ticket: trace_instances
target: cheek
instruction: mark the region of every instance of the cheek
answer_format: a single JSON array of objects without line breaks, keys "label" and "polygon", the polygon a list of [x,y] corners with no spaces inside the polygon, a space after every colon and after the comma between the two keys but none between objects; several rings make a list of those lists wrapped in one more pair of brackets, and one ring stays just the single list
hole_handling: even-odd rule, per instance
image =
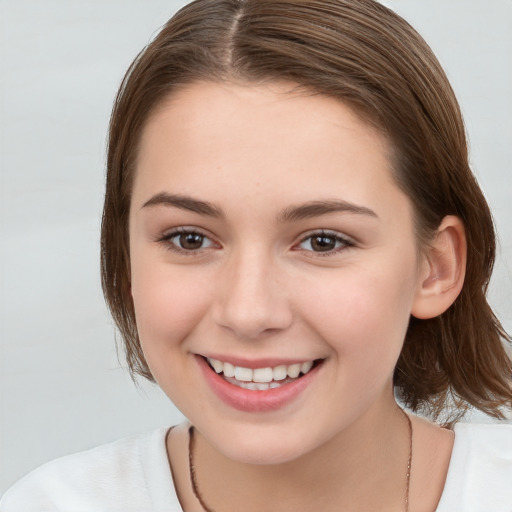
[{"label": "cheek", "polygon": [[369,265],[359,268],[353,268],[342,271],[323,281],[322,286],[309,283],[309,293],[306,295],[298,290],[303,302],[301,310],[307,312],[307,322],[315,327],[332,347],[338,357],[342,360],[346,358],[353,363],[360,362],[362,366],[394,365],[402,347],[409,321],[415,287],[415,272],[409,261],[409,265],[387,265],[384,273],[380,265],[373,267]]},{"label": "cheek", "polygon": [[193,272],[186,268],[174,268],[156,263],[152,264],[139,265],[136,257],[132,263],[132,291],[138,332],[142,347],[149,360],[152,358],[152,352],[160,352],[164,350],[172,350],[193,330],[207,311],[211,293],[208,288],[208,282],[197,269]]}]

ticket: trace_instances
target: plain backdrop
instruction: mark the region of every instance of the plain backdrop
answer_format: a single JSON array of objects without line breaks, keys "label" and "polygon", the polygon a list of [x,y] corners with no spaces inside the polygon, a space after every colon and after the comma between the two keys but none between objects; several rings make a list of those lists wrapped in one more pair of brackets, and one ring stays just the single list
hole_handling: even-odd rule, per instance
[{"label": "plain backdrop", "polygon": [[[105,139],[111,104],[122,75],[137,52],[147,44],[172,13],[185,2],[166,0],[19,0],[0,0],[0,423],[0,494],[20,476],[47,460],[134,433],[178,422],[182,416],[162,393],[150,384],[134,385],[116,354],[114,329],[101,295],[99,273],[99,229],[104,177]],[[501,242],[495,275],[490,293],[491,302],[508,330],[512,330],[512,15],[512,0],[391,0],[385,1],[412,23],[428,41],[444,65],[461,102],[470,137],[472,165],[493,209]]]}]

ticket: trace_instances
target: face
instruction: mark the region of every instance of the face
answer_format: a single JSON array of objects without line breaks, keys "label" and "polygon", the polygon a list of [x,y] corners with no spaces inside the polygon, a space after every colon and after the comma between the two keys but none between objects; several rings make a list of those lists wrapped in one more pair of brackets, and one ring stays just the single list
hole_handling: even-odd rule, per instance
[{"label": "face", "polygon": [[232,459],[248,462],[274,463],[292,460],[321,446],[360,422],[393,407],[392,375],[403,341],[421,278],[411,204],[392,179],[388,143],[345,104],[328,97],[289,93],[290,85],[252,86],[198,83],[174,94],[148,121],[142,137],[133,190],[130,219],[131,284],[139,336],[148,365],[162,389],[215,448]]}]

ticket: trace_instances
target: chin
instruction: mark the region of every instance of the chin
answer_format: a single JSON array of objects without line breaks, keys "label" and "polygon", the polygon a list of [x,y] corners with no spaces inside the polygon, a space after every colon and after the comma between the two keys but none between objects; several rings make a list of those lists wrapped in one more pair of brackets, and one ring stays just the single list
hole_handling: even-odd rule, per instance
[{"label": "chin", "polygon": [[315,448],[313,438],[306,439],[295,430],[293,436],[288,428],[283,425],[279,427],[264,427],[259,423],[250,428],[244,426],[234,429],[225,429],[222,435],[218,436],[218,432],[211,432],[207,429],[201,431],[210,444],[224,456],[231,460],[246,464],[263,465],[276,465],[291,462],[303,456]]},{"label": "chin", "polygon": [[304,450],[294,446],[283,446],[282,443],[277,444],[274,446],[263,446],[261,444],[250,446],[234,446],[226,447],[223,454],[230,459],[244,464],[259,465],[278,465],[288,463],[298,459],[304,455]]}]

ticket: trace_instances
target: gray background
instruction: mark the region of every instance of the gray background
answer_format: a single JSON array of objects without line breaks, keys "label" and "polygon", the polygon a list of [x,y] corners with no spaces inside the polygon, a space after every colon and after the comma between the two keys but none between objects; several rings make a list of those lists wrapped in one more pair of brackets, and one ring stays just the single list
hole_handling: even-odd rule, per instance
[{"label": "gray background", "polygon": [[[98,1],[40,0],[0,1],[0,408],[0,493],[22,474],[50,459],[134,433],[179,421],[181,416],[159,390],[148,384],[133,385],[116,356],[113,325],[106,312],[99,284],[99,226],[103,192],[105,137],[111,104],[119,81],[132,59],[183,1],[104,0]],[[512,56],[512,0],[389,0],[385,2],[407,18],[427,39],[447,70],[462,105],[471,142],[471,161],[492,207],[502,242],[490,296],[493,305],[508,330],[512,330]]]}]

